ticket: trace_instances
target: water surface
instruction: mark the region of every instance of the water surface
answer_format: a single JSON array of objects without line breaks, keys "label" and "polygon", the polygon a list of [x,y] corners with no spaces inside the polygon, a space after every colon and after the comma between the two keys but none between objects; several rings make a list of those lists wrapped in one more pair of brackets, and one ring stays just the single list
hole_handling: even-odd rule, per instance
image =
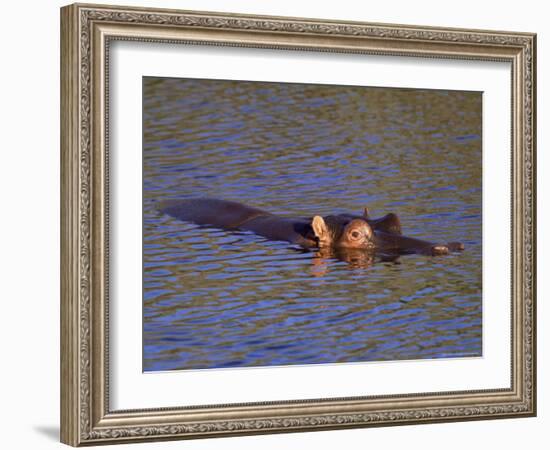
[{"label": "water surface", "polygon": [[[481,356],[481,94],[476,92],[401,89],[145,77],[143,81],[143,141],[144,371],[195,369]],[[247,232],[231,232],[196,226],[159,213],[158,206],[163,199],[210,197],[239,201],[281,215],[309,216],[361,211],[366,205],[374,217],[395,211],[401,218],[404,234],[437,242],[460,241],[466,244],[466,252],[443,257],[402,256],[397,263],[354,261],[348,262],[315,252],[305,252],[290,243],[269,241]]]}]

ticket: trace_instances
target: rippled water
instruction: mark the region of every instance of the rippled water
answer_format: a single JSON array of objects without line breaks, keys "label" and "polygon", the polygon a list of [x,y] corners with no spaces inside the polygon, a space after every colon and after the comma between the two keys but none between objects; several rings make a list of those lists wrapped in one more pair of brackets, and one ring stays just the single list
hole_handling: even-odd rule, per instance
[{"label": "rippled water", "polygon": [[[144,370],[148,371],[474,356],[481,356],[481,93],[472,92],[399,89],[207,80],[143,78],[144,109],[143,215],[144,225]],[[359,213],[367,205],[374,217],[395,211],[401,218],[404,234],[437,242],[462,241],[467,246],[465,252],[444,257],[402,256],[398,263],[351,263],[314,252],[305,252],[290,243],[269,241],[247,232],[229,232],[183,222],[158,212],[159,202],[165,199],[211,197],[238,201],[279,214],[290,216],[326,215],[343,212]]]}]

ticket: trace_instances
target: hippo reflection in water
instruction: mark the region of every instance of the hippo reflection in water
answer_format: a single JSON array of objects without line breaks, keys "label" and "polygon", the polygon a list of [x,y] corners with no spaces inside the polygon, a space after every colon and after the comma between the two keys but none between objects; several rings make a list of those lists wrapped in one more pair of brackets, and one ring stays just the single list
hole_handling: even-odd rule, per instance
[{"label": "hippo reflection in water", "polygon": [[318,249],[321,255],[329,255],[346,262],[352,254],[356,260],[358,253],[362,255],[359,259],[372,261],[372,255],[377,254],[390,259],[405,254],[444,255],[465,249],[462,243],[454,242],[439,244],[401,235],[401,224],[398,216],[392,213],[377,219],[371,219],[366,208],[362,215],[341,214],[322,217],[318,215],[311,218],[291,218],[278,216],[262,210],[231,201],[215,199],[188,199],[186,200],[171,200],[163,203],[160,208],[162,212],[181,220],[228,230],[251,231],[270,240],[287,241],[308,249]]}]

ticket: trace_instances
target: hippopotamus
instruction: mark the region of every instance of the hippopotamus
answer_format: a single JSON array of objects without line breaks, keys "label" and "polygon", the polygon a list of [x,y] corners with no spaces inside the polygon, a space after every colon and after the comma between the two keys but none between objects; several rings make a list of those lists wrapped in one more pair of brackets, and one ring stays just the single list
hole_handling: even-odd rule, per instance
[{"label": "hippopotamus", "polygon": [[160,211],[180,220],[227,230],[250,231],[271,240],[292,242],[306,249],[321,249],[362,250],[390,255],[416,254],[433,255],[444,255],[464,249],[464,245],[458,242],[443,244],[434,243],[410,237],[403,236],[400,220],[396,214],[390,213],[378,219],[371,218],[366,207],[361,215],[345,214],[329,215],[324,217],[317,215],[310,217],[285,217],[273,214],[263,210],[232,201],[207,198],[170,200],[161,204]]}]

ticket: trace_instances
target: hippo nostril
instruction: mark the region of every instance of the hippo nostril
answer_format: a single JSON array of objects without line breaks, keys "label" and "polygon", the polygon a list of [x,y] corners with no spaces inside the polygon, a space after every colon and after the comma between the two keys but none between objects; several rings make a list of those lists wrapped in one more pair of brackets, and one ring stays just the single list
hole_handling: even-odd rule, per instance
[{"label": "hippo nostril", "polygon": [[450,251],[463,251],[465,248],[464,244],[460,242],[451,242],[447,244],[447,245]]}]

